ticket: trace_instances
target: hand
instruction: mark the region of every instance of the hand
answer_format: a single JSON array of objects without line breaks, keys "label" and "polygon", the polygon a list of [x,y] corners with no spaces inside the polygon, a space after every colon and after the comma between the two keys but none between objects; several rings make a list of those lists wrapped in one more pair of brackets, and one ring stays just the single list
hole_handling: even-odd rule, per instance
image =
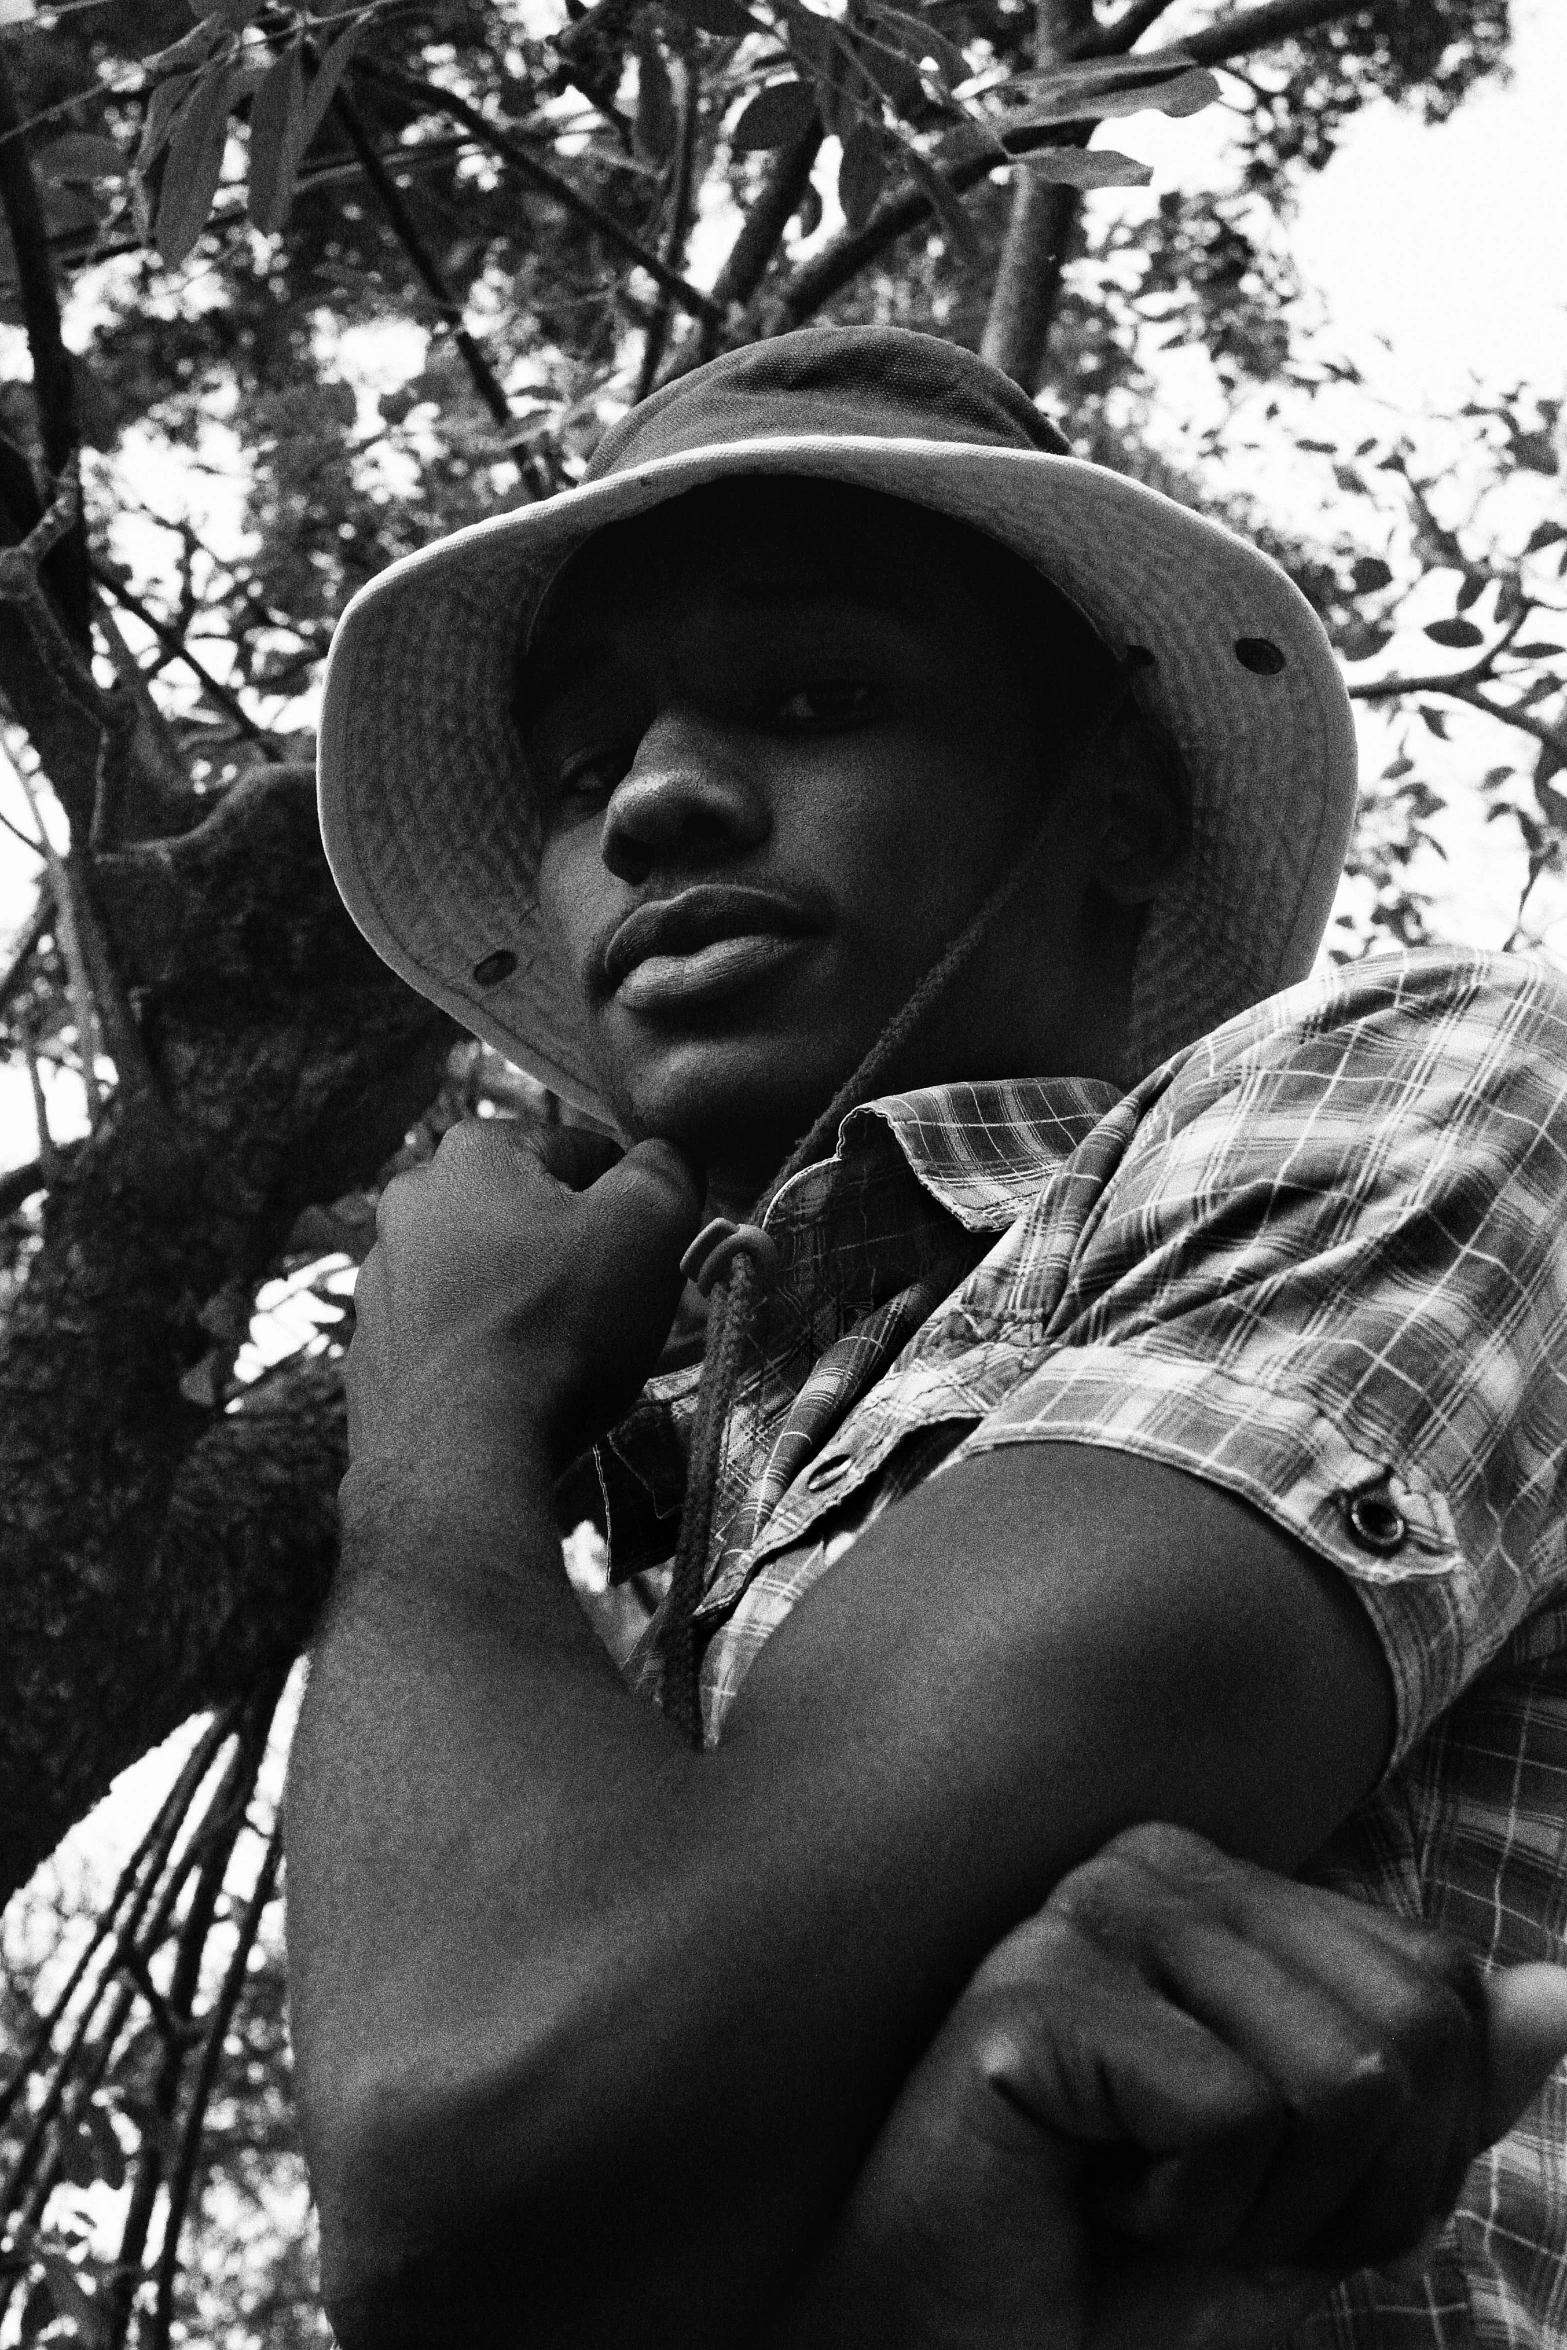
[{"label": "hand", "polygon": [[1277,2343],[1351,2269],[1407,2254],[1452,2206],[1472,2157],[1507,2129],[1567,2049],[1567,1970],[1530,1965],[1484,1978],[1453,1942],[1382,1911],[1230,1859],[1185,1830],[1150,1826],[1126,1833],[1069,1878],[983,1965],[908,2084],[856,2183],[835,2241],[779,2343],[946,2350],[1232,2350]]},{"label": "hand", "polygon": [[510,1438],[535,1430],[556,1470],[629,1407],[655,1361],[682,1292],[679,1259],[698,1226],[701,1202],[691,1170],[672,1145],[648,1141],[620,1157],[601,1139],[562,1127],[538,1133],[507,1120],[473,1120],[450,1127],[429,1164],[393,1179],[380,1199],[377,1240],[359,1273],[355,1329],[345,1368],[351,1458],[395,1463],[504,1428]]}]

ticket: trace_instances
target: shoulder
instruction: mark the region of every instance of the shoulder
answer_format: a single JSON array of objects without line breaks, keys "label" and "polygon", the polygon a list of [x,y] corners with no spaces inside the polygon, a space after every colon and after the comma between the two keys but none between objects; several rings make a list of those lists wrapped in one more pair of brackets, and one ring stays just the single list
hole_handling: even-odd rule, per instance
[{"label": "shoulder", "polygon": [[1220,1099],[1257,1108],[1263,1101],[1317,1103],[1332,1093],[1359,1117],[1444,1115],[1456,1104],[1527,1100],[1538,1122],[1567,1118],[1567,979],[1541,958],[1428,948],[1379,956],[1325,970],[1225,1023],[1147,1076],[1137,1090],[1162,1123],[1179,1126]]}]

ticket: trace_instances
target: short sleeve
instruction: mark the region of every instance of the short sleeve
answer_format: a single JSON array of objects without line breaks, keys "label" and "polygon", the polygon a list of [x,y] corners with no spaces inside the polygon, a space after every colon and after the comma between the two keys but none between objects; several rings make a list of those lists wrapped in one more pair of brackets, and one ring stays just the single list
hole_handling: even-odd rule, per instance
[{"label": "short sleeve", "polygon": [[[1397,957],[1278,998],[1268,1022],[1234,1023],[1156,1075],[1121,1162],[1086,1222],[1027,1374],[967,1438],[962,1454],[1037,1440],[1100,1444],[1165,1462],[1239,1494],[1351,1578],[1383,1642],[1398,1699],[1395,1762],[1566,1578],[1562,1486],[1567,1447],[1567,998],[1553,973],[1523,958]],[[1011,1253],[1028,1262],[1026,1217]]]}]

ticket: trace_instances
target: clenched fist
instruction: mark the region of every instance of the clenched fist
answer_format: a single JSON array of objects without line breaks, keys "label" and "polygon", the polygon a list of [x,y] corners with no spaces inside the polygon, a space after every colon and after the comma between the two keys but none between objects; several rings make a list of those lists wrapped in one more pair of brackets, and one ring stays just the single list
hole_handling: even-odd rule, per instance
[{"label": "clenched fist", "polygon": [[1452,2206],[1472,2157],[1506,2130],[1567,2050],[1567,1970],[1534,1964],[1484,1977],[1453,1941],[1383,1911],[1231,1859],[1191,1832],[1158,1824],[1126,1832],[1076,1872],[987,1959],[907,2085],[860,2175],[833,2244],[773,2350],[1255,2350],[1278,2343],[1343,2274],[1407,2254]]},{"label": "clenched fist", "polygon": [[701,1202],[690,1168],[672,1145],[649,1141],[615,1160],[611,1147],[567,1128],[538,1135],[506,1120],[464,1122],[449,1129],[430,1163],[395,1179],[381,1196],[377,1240],[358,1277],[355,1333],[345,1369],[353,1465],[401,1464],[439,1448],[478,1448],[504,1438],[536,1439],[557,1468],[628,1409],[656,1360],[681,1293],[680,1257],[698,1226]]}]

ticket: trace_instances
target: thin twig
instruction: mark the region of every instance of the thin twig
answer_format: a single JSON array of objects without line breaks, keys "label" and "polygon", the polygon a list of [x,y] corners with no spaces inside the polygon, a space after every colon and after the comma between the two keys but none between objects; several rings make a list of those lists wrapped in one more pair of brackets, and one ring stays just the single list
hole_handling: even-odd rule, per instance
[{"label": "thin twig", "polygon": [[[676,57],[672,75],[678,82],[678,124],[668,226],[660,257],[671,274],[679,274],[693,217],[694,164],[700,113],[698,71],[693,55]],[[661,285],[647,326],[633,402],[640,402],[652,389],[666,348],[674,306],[667,288]]]},{"label": "thin twig", "polygon": [[711,297],[694,286],[568,180],[470,102],[440,85],[375,61],[365,60],[355,68],[363,77],[420,104],[439,108],[467,127],[490,151],[584,222],[630,262],[647,273],[682,308],[694,316],[722,326],[725,316]]},{"label": "thin twig", "polygon": [[[188,786],[189,779],[169,722],[156,700],[114,614],[99,595],[94,597],[94,618],[115,669],[122,693],[128,696],[146,732],[146,739],[161,765],[165,787]],[[96,854],[111,846],[118,822],[117,793],[128,779],[129,758],[134,740],[134,729],[126,729],[122,753],[111,768],[105,754],[109,738],[104,736],[99,759],[99,781],[89,834],[89,848]]]},{"label": "thin twig", "polygon": [[[54,919],[54,908],[52,892],[46,882],[41,889],[38,901],[12,951],[11,958],[0,975],[0,1014],[4,1011],[23,983],[29,966],[43,938],[50,932]],[[0,2100],[0,2118],[3,2118],[3,2100]]]},{"label": "thin twig", "polygon": [[[77,1028],[78,1057],[87,1100],[89,1128],[96,1129],[102,1104],[95,1068],[97,1032],[99,1027],[92,983],[82,948],[74,882],[67,860],[55,846],[45,822],[31,776],[20,763],[13,768],[25,794],[47,861],[57,918],[56,929]],[[52,1150],[35,1071],[34,1076],[35,1101],[40,1115],[40,1155],[47,1160]]]},{"label": "thin twig", "polygon": [[40,1159],[0,1174],[0,1218],[9,1218],[36,1192],[49,1188],[50,1180]]},{"label": "thin twig", "polygon": [[504,433],[510,431],[514,421],[507,396],[478,343],[464,322],[463,313],[423,240],[399,188],[378,155],[363,120],[347,90],[339,88],[332,99],[332,110],[348,137],[365,176],[393,232],[438,311],[480,395]]},{"label": "thin twig", "polygon": [[[933,202],[921,187],[910,183],[882,200],[859,232],[845,232],[793,272],[778,294],[779,326],[796,326],[814,314],[902,237],[933,216]],[[1331,22],[1367,13],[1372,0],[1266,0],[1264,5],[1231,13],[1203,31],[1163,48],[1139,53],[1139,64],[1184,61],[1212,65],[1264,43],[1286,39]],[[953,196],[960,196],[999,167],[1001,149],[1010,159],[1042,147],[1072,143],[1072,135],[1095,121],[1089,107],[1081,123],[1058,122],[1045,127],[1013,129],[995,125],[990,139],[976,153],[948,166],[942,175]]]},{"label": "thin twig", "polygon": [[180,2240],[201,2141],[205,2116],[230,2025],[244,1985],[248,1962],[265,1910],[272,1897],[282,1848],[282,1819],[272,1827],[256,1883],[240,1923],[233,1952],[211,2011],[181,2129],[174,2165],[170,2175],[168,2201],[156,2275],[156,2301],[148,2350],[167,2350],[171,2337],[174,2289]]},{"label": "thin twig", "polygon": [[[178,2027],[190,2023],[202,1962],[226,1874],[266,1750],[267,1735],[279,1692],[273,1690],[270,1702],[251,1713],[220,1794],[207,1813],[213,1829],[178,1937],[175,1964],[165,2004]],[[123,2350],[132,2315],[151,2218],[164,2172],[161,2137],[150,2129],[143,2136],[113,2276],[107,2289],[104,2328],[106,2350]],[[166,2048],[152,2090],[153,2109],[164,2124],[172,2119],[190,2043]]]},{"label": "thin twig", "polygon": [[213,676],[192,653],[182,633],[157,617],[140,598],[118,581],[105,566],[95,561],[93,569],[96,582],[155,637],[170,657],[177,659],[198,679],[204,692],[233,719],[245,737],[266,748],[277,741],[276,735],[251,718],[231,688]]},{"label": "thin twig", "polygon": [[1093,46],[1092,54],[1115,55],[1128,53],[1134,45],[1172,5],[1172,0],[1132,0],[1120,16],[1102,30]]},{"label": "thin twig", "polygon": [[51,1188],[57,1183],[59,1174],[59,1156],[49,1123],[46,1098],[42,1087],[37,1055],[32,1043],[28,1041],[24,1046],[24,1054],[30,1083],[38,1148],[38,1164],[45,1184]]}]

